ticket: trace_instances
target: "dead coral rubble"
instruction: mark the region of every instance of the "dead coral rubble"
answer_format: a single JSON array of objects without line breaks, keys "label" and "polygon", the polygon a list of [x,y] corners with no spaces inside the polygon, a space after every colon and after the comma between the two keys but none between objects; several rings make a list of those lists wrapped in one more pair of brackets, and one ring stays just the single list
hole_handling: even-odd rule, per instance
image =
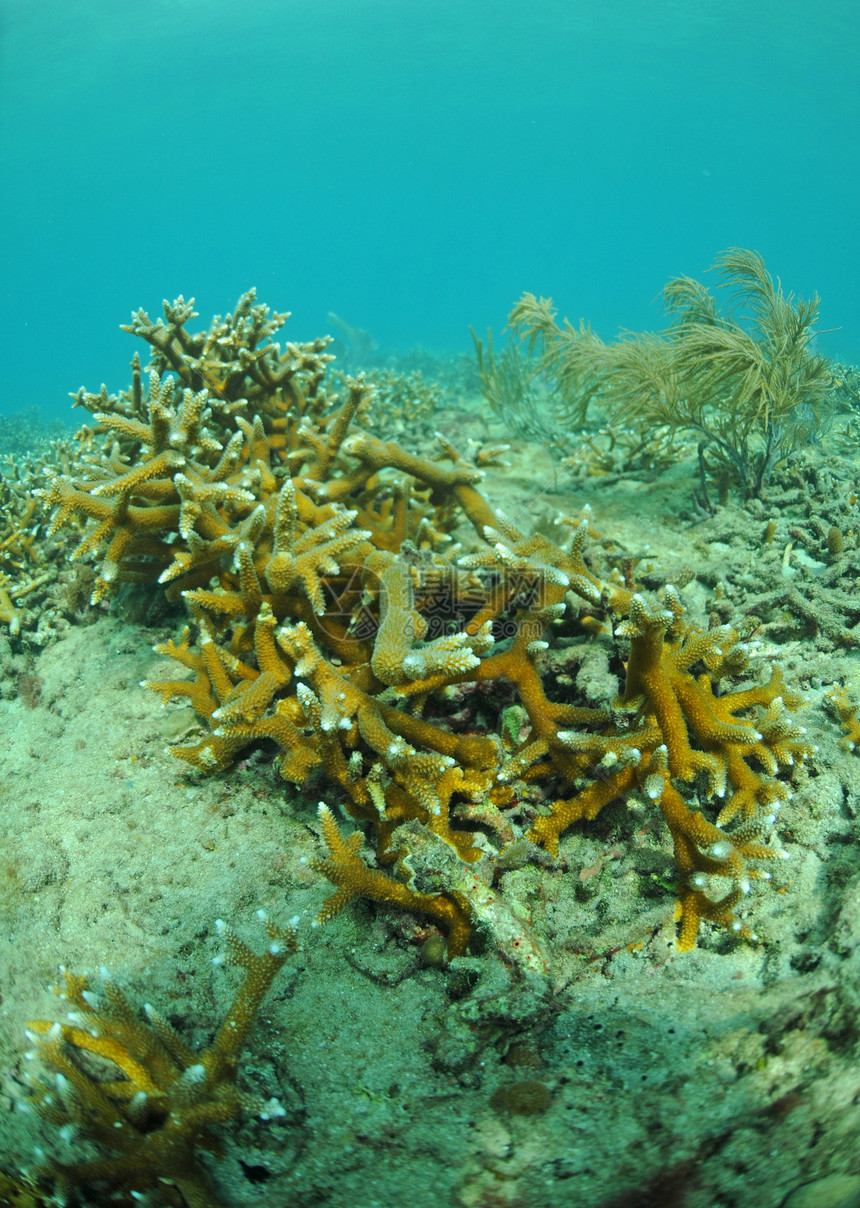
[{"label": "dead coral rubble", "polygon": [[[252,291],[205,332],[189,333],[192,305],[178,298],[155,323],[141,311],[128,328],[153,348],[147,379],[135,357],[132,388],[119,396],[79,394],[78,403],[95,413],[81,463],[46,489],[54,525],[87,522],[77,555],[98,562],[93,599],[104,600],[121,582],[159,581],[187,606],[191,624],[179,638],[160,645],[190,676],[149,685],[166,701],[187,699],[209,726],[204,739],[172,750],[204,773],[227,768],[243,748],[265,739],[275,742],[282,776],[299,786],[324,775],[332,796],[375,840],[376,868],[364,865],[355,836],[344,841],[330,812],[321,815],[328,856],[318,865],[339,888],[322,911],[327,918],[358,893],[431,915],[447,930],[450,953],[461,953],[478,924],[520,973],[544,975],[547,962],[523,924],[518,932],[495,884],[499,875],[541,846],[555,855],[562,831],[618,799],[640,793],[659,809],[672,837],[679,877],[680,948],[693,946],[701,918],[749,935],[738,911],[751,882],[779,852],[767,843],[779,804],[789,791],[782,777],[811,753],[789,711],[802,703],[775,671],[764,685],[749,679],[749,648],[727,624],[702,632],[689,622],[678,591],[667,585],[660,599],[647,599],[612,574],[602,576],[585,560],[589,518],[560,527],[558,540],[531,534],[489,505],[478,484],[501,450],[484,448],[467,460],[441,435],[435,460],[356,426],[370,389],[362,378],[347,379],[339,393],[326,389],[327,340],[281,346],[272,339],[285,319],[257,303]],[[580,704],[546,672],[562,625],[568,641],[604,643],[627,678],[620,700]],[[516,734],[505,720],[513,704],[523,713]],[[447,855],[428,858],[428,842]]]}]

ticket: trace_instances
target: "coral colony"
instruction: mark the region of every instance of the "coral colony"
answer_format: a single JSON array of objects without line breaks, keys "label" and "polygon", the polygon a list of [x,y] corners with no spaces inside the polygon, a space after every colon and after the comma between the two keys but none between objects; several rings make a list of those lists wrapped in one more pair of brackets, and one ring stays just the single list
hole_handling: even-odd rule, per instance
[{"label": "coral colony", "polygon": [[[37,1104],[43,1115],[58,1125],[63,1138],[70,1142],[77,1132],[114,1156],[51,1163],[49,1169],[61,1198],[77,1187],[98,1183],[128,1191],[139,1201],[151,1187],[176,1187],[186,1208],[210,1208],[219,1202],[209,1175],[194,1156],[199,1148],[220,1156],[222,1149],[211,1127],[250,1113],[268,1119],[285,1114],[277,1099],[264,1102],[236,1086],[238,1062],[258,1008],[288,955],[298,949],[294,928],[278,929],[259,912],[269,936],[269,946],[258,956],[218,919],[215,927],[226,943],[226,954],[216,962],[242,967],[246,977],[210,1047],[195,1053],[149,1003],[144,1006],[145,1023],[103,968],[98,993],[94,992],[87,978],[62,970],[65,985],[57,991],[70,1008],[67,1023],[31,1022],[29,1035],[36,1045],[34,1054],[55,1071],[52,1085],[35,1083]],[[114,1071],[117,1077],[105,1077],[105,1069]]]},{"label": "coral colony", "polygon": [[[103,601],[125,584],[159,584],[188,614],[184,633],[156,647],[178,664],[177,678],[149,684],[165,703],[184,698],[206,724],[203,738],[171,751],[201,773],[223,771],[254,743],[274,743],[281,776],[317,799],[327,855],[314,864],[336,887],[319,914],[320,923],[360,896],[426,916],[443,930],[451,958],[465,952],[477,927],[521,977],[546,978],[547,955],[494,885],[503,869],[557,856],[561,834],[616,801],[637,796],[661,814],[672,840],[677,873],[677,948],[692,949],[703,921],[750,938],[744,908],[751,886],[782,853],[770,838],[791,770],[812,753],[791,713],[803,703],[774,666],[763,683],[750,673],[751,650],[742,633],[726,624],[696,629],[675,586],[648,596],[595,543],[588,516],[559,518],[553,539],[496,510],[480,489],[485,467],[499,463],[502,447],[459,450],[440,434],[435,455],[420,455],[363,427],[372,392],[363,376],[330,382],[326,339],[282,346],[273,339],[288,316],[271,312],[250,292],[205,331],[192,333],[193,304],[177,298],[156,322],[141,310],[126,329],[152,348],[146,372],[135,355],[131,388],[119,395],[79,393],[75,402],[94,414],[76,461],[44,489],[54,532],[71,525],[80,539],[74,557],[97,562],[92,601]],[[234,1084],[239,1048],[261,999],[294,939],[275,935],[268,955],[256,957],[228,935],[229,953],[246,971],[246,983],[211,1048],[194,1054],[152,1013],[144,1025],[109,980],[99,1008],[82,980],[67,975],[65,993],[82,1022],[34,1026],[40,1055],[58,1072],[63,1091],[43,1090],[42,1105],[60,1124],[76,1117],[67,1102],[74,1091],[91,1134],[117,1156],[55,1169],[61,1188],[93,1179],[137,1189],[141,1163],[181,1185],[187,1204],[214,1202],[193,1150],[216,1147],[209,1127],[247,1106]],[[565,648],[598,641],[610,646],[625,679],[619,698],[584,702],[563,669]],[[95,1084],[76,1057],[97,1052],[118,1067],[117,1081]],[[331,807],[338,806],[355,824],[345,837]]]},{"label": "coral colony", "polygon": [[[156,323],[141,311],[129,328],[154,349],[147,390],[135,361],[133,387],[121,396],[78,394],[99,425],[86,433],[91,448],[74,475],[55,478],[44,494],[54,510],[52,526],[88,520],[76,557],[104,549],[92,597],[101,601],[121,583],[157,580],[187,606],[192,624],[179,639],[158,646],[192,676],[148,685],[166,701],[186,697],[210,728],[203,740],[172,752],[204,773],[225,769],[254,741],[274,740],[283,777],[300,786],[319,768],[335,799],[374,839],[377,868],[367,866],[325,813],[326,873],[339,887],[326,916],[355,894],[396,902],[437,918],[448,933],[451,955],[465,951],[470,929],[469,870],[486,849],[468,825],[487,819],[501,836],[512,807],[535,783],[542,787],[540,811],[515,835],[556,855],[560,833],[617,799],[639,790],[660,809],[672,836],[679,873],[679,947],[692,948],[701,918],[742,931],[734,910],[776,852],[765,844],[775,808],[790,790],[777,776],[811,753],[789,711],[802,703],[774,668],[768,683],[729,692],[727,684],[746,672],[750,652],[737,631],[723,625],[701,632],[688,623],[678,590],[668,585],[661,600],[645,598],[612,575],[600,579],[584,561],[589,521],[570,522],[567,542],[527,534],[490,505],[477,486],[500,449],[481,449],[470,461],[440,436],[438,461],[416,455],[353,426],[368,389],[361,378],[349,379],[345,398],[330,398],[325,390],[326,340],[282,348],[270,339],[287,316],[271,313],[248,293],[231,316],[192,336],[185,328],[195,312],[179,298]],[[627,671],[622,699],[589,708],[548,689],[543,673],[554,631],[590,636],[596,619],[625,643]],[[433,893],[420,892],[409,873],[413,821],[454,850],[463,872]],[[518,742],[489,726],[499,685],[528,718]],[[704,812],[715,799],[721,804],[714,822]],[[466,524],[475,537],[465,553]]]}]

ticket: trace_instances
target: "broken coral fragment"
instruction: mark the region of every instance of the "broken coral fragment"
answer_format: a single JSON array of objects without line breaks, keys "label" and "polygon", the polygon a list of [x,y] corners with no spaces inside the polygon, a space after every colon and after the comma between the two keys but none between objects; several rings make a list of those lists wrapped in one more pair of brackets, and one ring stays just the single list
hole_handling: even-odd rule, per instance
[{"label": "broken coral fragment", "polygon": [[35,1044],[33,1055],[52,1073],[50,1083],[34,1079],[34,1102],[42,1115],[57,1125],[63,1137],[96,1149],[100,1155],[70,1161],[49,1159],[40,1173],[51,1179],[59,1195],[95,1193],[95,1189],[139,1195],[164,1184],[174,1184],[189,1208],[211,1208],[220,1203],[213,1178],[195,1156],[201,1149],[221,1157],[222,1147],[214,1129],[251,1112],[266,1120],[285,1114],[275,1098],[267,1102],[237,1087],[238,1064],[257,1012],[283,962],[298,948],[294,927],[278,928],[258,911],[268,936],[267,948],[258,955],[219,919],[215,927],[226,943],[226,953],[214,961],[243,970],[243,981],[211,1044],[201,1051],[192,1050],[174,1028],[148,1003],[141,1016],[104,969],[98,983],[62,968],[63,984],[57,991],[70,1008],[66,1022],[31,1021],[28,1034]]}]

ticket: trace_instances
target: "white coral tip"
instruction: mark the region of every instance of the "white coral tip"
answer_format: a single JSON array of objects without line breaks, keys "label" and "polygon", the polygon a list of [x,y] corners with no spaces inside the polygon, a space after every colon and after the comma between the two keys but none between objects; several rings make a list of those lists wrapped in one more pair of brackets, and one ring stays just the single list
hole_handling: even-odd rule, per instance
[{"label": "white coral tip", "polygon": [[282,1118],[286,1116],[286,1112],[277,1098],[271,1097],[259,1114],[259,1119],[268,1120],[276,1118]]}]

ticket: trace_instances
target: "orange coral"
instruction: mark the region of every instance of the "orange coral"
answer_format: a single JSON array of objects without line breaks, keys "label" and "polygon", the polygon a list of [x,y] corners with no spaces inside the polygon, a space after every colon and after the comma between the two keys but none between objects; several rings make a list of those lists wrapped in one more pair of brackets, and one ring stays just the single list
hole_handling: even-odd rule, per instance
[{"label": "orange coral", "polygon": [[847,692],[840,685],[835,685],[828,695],[839,718],[843,731],[842,745],[848,750],[855,751],[860,744],[860,720],[857,716],[857,706],[853,704]]},{"label": "orange coral", "polygon": [[227,942],[226,963],[244,969],[244,980],[211,1045],[201,1052],[192,1051],[176,1031],[147,1003],[144,1024],[117,985],[102,971],[100,997],[92,992],[88,978],[63,971],[65,985],[59,992],[72,1009],[68,1023],[33,1022],[28,1025],[40,1060],[54,1071],[54,1086],[36,1083],[36,1102],[41,1114],[58,1125],[67,1140],[75,1133],[114,1156],[48,1163],[44,1172],[52,1177],[60,1194],[100,1185],[111,1191],[141,1192],[166,1184],[176,1185],[189,1208],[210,1208],[219,1202],[212,1180],[194,1156],[199,1148],[220,1156],[222,1149],[213,1128],[250,1111],[264,1119],[285,1114],[276,1099],[266,1103],[236,1087],[238,1061],[259,1006],[288,955],[298,949],[294,929],[278,929],[259,912],[268,932],[269,946],[258,956],[221,922],[216,925]]},{"label": "orange coral", "polygon": [[[713,686],[724,674],[744,670],[749,656],[736,631],[725,625],[703,633],[687,626],[677,590],[665,588],[666,608],[652,607],[640,596],[631,597],[628,620],[619,625],[616,633],[631,640],[623,705],[637,707],[637,727],[622,737],[603,740],[574,732],[558,734],[561,741],[576,751],[601,755],[606,774],[570,799],[553,803],[551,815],[537,819],[530,837],[556,851],[560,833],[579,818],[592,818],[605,804],[641,784],[646,796],[658,803],[671,834],[681,879],[679,897],[680,949],[692,948],[701,917],[742,931],[732,911],[748,891],[750,877],[770,877],[754,865],[781,855],[760,840],[774,822],[773,812],[790,793],[786,785],[775,778],[780,768],[793,767],[813,754],[802,730],[785,711],[803,703],[800,695],[787,690],[776,666],[767,684],[717,695]],[[705,798],[727,798],[714,825],[687,803],[672,779],[688,784],[700,775],[705,779]],[[731,889],[715,901],[705,893],[712,877],[730,879]],[[745,824],[730,832],[720,828],[741,813]],[[695,678],[691,670],[700,663],[708,669]]]},{"label": "orange coral", "polygon": [[[318,810],[324,838],[329,852],[328,858],[313,861],[313,866],[324,873],[338,888],[336,893],[328,898],[317,917],[317,922],[321,923],[331,918],[355,897],[362,896],[428,915],[441,923],[448,932],[448,952],[453,956],[465,952],[471,928],[468,907],[449,895],[420,893],[409,884],[394,880],[380,871],[368,867],[360,858],[361,836],[357,831],[344,840],[328,807],[321,803]],[[412,876],[404,858],[403,863],[409,882]]]},{"label": "orange coral", "polygon": [[[680,947],[692,946],[701,917],[741,930],[734,913],[761,861],[776,854],[762,840],[787,789],[778,776],[811,753],[788,711],[800,703],[775,670],[769,683],[725,692],[721,682],[745,674],[748,653],[737,632],[725,626],[702,633],[687,623],[678,591],[668,586],[657,604],[586,563],[589,517],[573,523],[569,542],[526,532],[489,504],[478,485],[499,449],[479,451],[469,462],[441,435],[439,459],[419,455],[356,428],[369,389],[362,379],[346,379],[345,393],[327,396],[325,341],[282,349],[270,339],[282,320],[245,295],[233,315],[195,336],[186,331],[192,307],[179,298],[156,324],[141,312],[131,327],[156,350],[146,393],[138,370],[131,390],[120,398],[80,395],[112,444],[95,445],[78,475],[49,485],[55,525],[80,515],[91,523],[78,551],[92,557],[106,547],[95,592],[100,599],[121,580],[159,577],[174,599],[181,593],[197,629],[196,648],[188,634],[158,646],[194,676],[150,684],[163,698],[186,697],[211,728],[202,740],[173,752],[201,772],[225,769],[250,742],[274,740],[284,778],[300,786],[320,767],[352,818],[373,828],[380,869],[368,869],[326,814],[322,829],[331,854],[320,866],[340,887],[335,902],[360,893],[426,912],[448,930],[451,952],[464,948],[470,907],[454,872],[434,896],[409,888],[407,863],[418,826],[445,844],[462,867],[492,879],[492,859],[479,823],[525,847],[524,839],[557,853],[560,833],[620,797],[640,790],[659,807],[671,834],[680,875]],[[628,663],[622,700],[597,707],[558,697],[545,670],[557,624],[581,641],[617,639]],[[539,785],[550,804],[523,835],[514,815],[499,810]],[[523,709],[522,738],[506,750],[494,691]],[[715,822],[701,808],[727,793]]]}]

